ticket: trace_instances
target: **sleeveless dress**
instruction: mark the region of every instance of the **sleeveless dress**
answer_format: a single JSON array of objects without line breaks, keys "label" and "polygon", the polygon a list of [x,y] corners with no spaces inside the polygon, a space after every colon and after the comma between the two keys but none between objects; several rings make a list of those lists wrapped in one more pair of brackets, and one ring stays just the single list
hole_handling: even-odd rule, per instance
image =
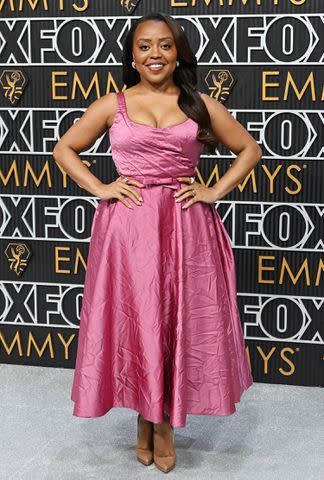
[{"label": "sleeveless dress", "polygon": [[190,118],[180,124],[163,128],[152,127],[132,121],[128,116],[123,91],[117,94],[118,109],[109,132],[113,161],[120,175],[136,179],[145,184],[144,189],[131,185],[143,198],[143,205],[137,205],[129,198],[132,210],[117,199],[100,200],[93,218],[82,304],[76,362],[71,397],[74,403],[73,415],[80,417],[98,417],[104,415],[113,407],[127,407],[135,410],[154,423],[162,423],[164,411],[170,416],[170,424],[175,427],[185,427],[188,414],[231,415],[236,411],[235,405],[244,391],[253,383],[237,302],[235,263],[230,239],[214,204],[197,202],[185,209],[180,208],[186,201],[175,202],[174,191],[188,184],[176,180],[180,176],[194,176],[204,145],[196,139],[198,124]]}]

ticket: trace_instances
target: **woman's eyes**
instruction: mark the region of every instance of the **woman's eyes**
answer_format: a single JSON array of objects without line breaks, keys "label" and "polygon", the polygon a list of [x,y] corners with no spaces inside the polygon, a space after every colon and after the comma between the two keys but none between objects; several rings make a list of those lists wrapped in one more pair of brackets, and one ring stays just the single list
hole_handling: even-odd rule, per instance
[{"label": "woman's eyes", "polygon": [[[164,44],[161,46],[166,46],[170,48],[172,46],[169,44]],[[143,49],[143,46],[145,48],[146,47],[150,47],[147,45],[143,45],[138,48]]]}]

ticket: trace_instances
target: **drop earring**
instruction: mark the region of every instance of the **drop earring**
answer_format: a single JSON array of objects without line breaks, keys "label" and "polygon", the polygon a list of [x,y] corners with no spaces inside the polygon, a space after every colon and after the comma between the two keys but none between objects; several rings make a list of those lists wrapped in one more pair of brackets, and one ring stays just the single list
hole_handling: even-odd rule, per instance
[{"label": "drop earring", "polygon": [[179,61],[177,59],[176,64],[176,66],[179,67]]},{"label": "drop earring", "polygon": [[133,68],[135,69],[135,62],[133,60],[132,63],[131,63]]}]

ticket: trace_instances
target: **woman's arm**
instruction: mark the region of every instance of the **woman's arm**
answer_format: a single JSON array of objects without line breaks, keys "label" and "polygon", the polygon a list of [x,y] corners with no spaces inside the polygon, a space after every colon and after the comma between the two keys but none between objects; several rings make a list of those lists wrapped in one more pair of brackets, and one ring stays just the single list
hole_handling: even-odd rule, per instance
[{"label": "woman's arm", "polygon": [[231,166],[215,185],[212,187],[216,192],[216,201],[224,196],[235,188],[245,176],[249,173],[262,157],[262,150],[252,136],[248,132],[229,112],[221,103],[205,94],[200,94],[209,112],[211,120],[212,128],[220,141],[230,150],[237,155]]},{"label": "woman's arm", "polygon": [[111,123],[112,118],[115,114],[117,107],[117,102],[115,94],[108,94],[95,101],[89,106],[80,119],[71,126],[57,143],[54,148],[53,155],[55,162],[59,164],[63,169],[80,187],[85,189],[96,197],[104,184],[94,175],[88,169],[81,160],[78,153],[87,150],[108,128],[108,122]]}]

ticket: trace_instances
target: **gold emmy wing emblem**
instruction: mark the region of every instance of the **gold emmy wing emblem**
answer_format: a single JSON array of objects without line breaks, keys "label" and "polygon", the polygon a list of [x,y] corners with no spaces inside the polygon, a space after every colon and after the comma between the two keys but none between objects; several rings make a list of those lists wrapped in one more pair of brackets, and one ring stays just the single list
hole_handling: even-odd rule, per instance
[{"label": "gold emmy wing emblem", "polygon": [[18,277],[25,270],[28,261],[31,255],[31,252],[25,243],[9,243],[5,251],[5,254],[8,260],[10,265],[10,269],[15,272]]},{"label": "gold emmy wing emblem", "polygon": [[123,8],[129,13],[132,13],[137,5],[138,5],[140,0],[120,0],[120,3]]},{"label": "gold emmy wing emblem", "polygon": [[229,70],[210,70],[206,76],[205,80],[211,93],[211,97],[216,99],[221,102],[225,102],[228,97],[233,86],[235,81],[232,75]]},{"label": "gold emmy wing emblem", "polygon": [[5,69],[7,70],[3,70],[0,76],[0,83],[2,87],[5,92],[4,97],[12,104],[10,105],[15,105],[19,100],[27,83],[27,79],[24,73],[20,70],[14,69],[16,70],[9,70]]}]

